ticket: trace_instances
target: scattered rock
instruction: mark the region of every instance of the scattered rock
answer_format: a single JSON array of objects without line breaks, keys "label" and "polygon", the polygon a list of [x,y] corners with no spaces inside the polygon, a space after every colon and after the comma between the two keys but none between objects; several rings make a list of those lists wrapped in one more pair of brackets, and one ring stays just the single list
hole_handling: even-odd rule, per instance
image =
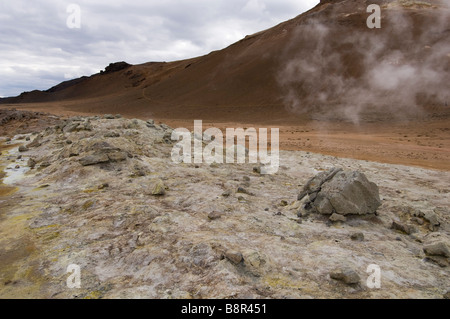
[{"label": "scattered rock", "polygon": [[103,119],[112,120],[116,118],[114,115],[110,114],[105,114],[104,116],[103,114]]},{"label": "scattered rock", "polygon": [[27,162],[27,166],[29,166],[31,168],[35,168],[36,164],[37,164],[35,160],[33,158],[29,158]]},{"label": "scattered rock", "polygon": [[423,250],[424,250],[425,254],[429,256],[440,256],[448,258],[450,257],[450,253],[448,245],[445,242],[441,241],[440,242],[436,242],[436,243],[425,246]]},{"label": "scattered rock", "polygon": [[342,268],[337,268],[330,273],[330,278],[340,281],[341,281],[348,285],[352,285],[360,283],[360,277],[357,273],[356,271],[349,267],[340,267]]},{"label": "scattered rock", "polygon": [[23,145],[19,147],[18,150],[20,152],[27,152],[29,150],[25,145],[24,147]]},{"label": "scattered rock", "polygon": [[411,221],[414,222],[419,225],[423,225],[424,224],[424,220],[421,218],[417,217],[413,217],[412,216]]},{"label": "scattered rock", "polygon": [[391,227],[391,229],[399,231],[404,233],[408,235],[415,233],[417,230],[414,226],[410,225],[404,224],[398,221],[393,221]]},{"label": "scattered rock", "polygon": [[89,166],[104,163],[106,163],[110,161],[110,158],[105,154],[93,154],[95,155],[91,155],[84,157],[79,160],[80,164],[84,166]]},{"label": "scattered rock", "polygon": [[50,162],[46,161],[42,161],[40,164],[40,167],[43,168],[49,167],[51,165]]},{"label": "scattered rock", "polygon": [[107,138],[116,138],[120,137],[120,134],[116,132],[109,132],[105,134],[104,137]]},{"label": "scattered rock", "polygon": [[109,187],[109,183],[104,183],[98,186],[99,191],[100,190],[104,189]]},{"label": "scattered rock", "polygon": [[333,222],[346,222],[347,220],[347,218],[345,216],[335,213],[330,216],[329,220]]},{"label": "scattered rock", "polygon": [[119,162],[127,160],[128,156],[128,154],[124,152],[120,151],[114,151],[108,153],[107,156],[111,162]]},{"label": "scattered rock", "polygon": [[223,198],[224,197],[228,197],[232,195],[230,194],[232,194],[230,190],[226,190],[226,191],[222,193]]},{"label": "scattered rock", "polygon": [[444,299],[450,299],[450,291],[447,291],[443,296]]},{"label": "scattered rock", "polygon": [[430,223],[430,227],[429,227],[431,231],[435,231],[440,225],[440,222],[437,216],[434,212],[425,212],[423,218],[424,219]]},{"label": "scattered rock", "polygon": [[166,194],[166,187],[163,181],[162,180],[158,180],[155,184],[152,191],[152,195],[157,196],[162,196]]},{"label": "scattered rock", "polygon": [[242,187],[238,187],[237,192],[237,193],[248,194],[249,194],[247,190]]},{"label": "scattered rock", "polygon": [[38,135],[32,142],[26,145],[29,148],[34,148],[38,147],[42,145],[41,141],[42,137],[41,135]]},{"label": "scattered rock", "polygon": [[222,213],[216,212],[212,212],[208,214],[208,218],[211,220],[216,220],[221,218],[222,217]]},{"label": "scattered rock", "polygon": [[283,200],[282,200],[280,204],[280,206],[285,207],[289,205],[288,202],[289,201]]},{"label": "scattered rock", "polygon": [[357,241],[364,241],[364,234],[360,232],[356,232],[358,233],[352,233],[350,237],[352,239],[350,240]]},{"label": "scattered rock", "polygon": [[225,257],[233,263],[237,265],[243,261],[243,257],[242,253],[233,250],[229,250],[225,252]]}]

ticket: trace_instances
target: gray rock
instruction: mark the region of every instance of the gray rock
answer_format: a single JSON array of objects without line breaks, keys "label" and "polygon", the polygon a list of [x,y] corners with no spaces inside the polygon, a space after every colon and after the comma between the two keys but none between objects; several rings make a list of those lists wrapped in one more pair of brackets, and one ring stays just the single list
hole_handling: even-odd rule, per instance
[{"label": "gray rock", "polygon": [[369,182],[363,173],[356,171],[344,171],[339,168],[334,168],[318,174],[307,182],[302,191],[298,196],[297,200],[305,201],[303,208],[306,210],[312,210],[320,214],[329,215],[336,213],[343,216],[350,215],[363,215],[376,213],[376,211],[381,204],[378,187],[375,183]]},{"label": "gray rock", "polygon": [[440,226],[440,222],[437,216],[434,212],[425,212],[423,218],[424,219],[430,223],[430,230],[434,231],[436,228]]},{"label": "gray rock", "polygon": [[120,151],[113,151],[113,152],[106,153],[108,157],[111,162],[119,162],[127,160],[128,156],[127,153]]},{"label": "gray rock", "polygon": [[155,184],[152,191],[152,195],[157,196],[162,196],[166,194],[166,187],[163,181],[161,180],[157,180]]},{"label": "gray rock", "polygon": [[216,212],[212,212],[208,214],[208,218],[211,220],[216,220],[221,218],[222,217],[222,213]]},{"label": "gray rock", "polygon": [[106,163],[110,161],[108,155],[104,154],[93,154],[95,155],[90,155],[82,158],[79,160],[80,164],[84,166],[89,166],[104,163]]},{"label": "gray rock", "polygon": [[248,194],[249,194],[247,190],[242,187],[238,187],[237,192],[237,193]]},{"label": "gray rock", "polygon": [[330,216],[329,220],[333,222],[344,222],[348,219],[345,216],[335,213]]},{"label": "gray rock", "polygon": [[355,233],[351,234],[350,238],[354,241],[364,241],[364,234],[360,232]]},{"label": "gray rock", "polygon": [[103,117],[103,119],[106,119],[111,120],[115,119],[115,116],[111,114],[105,114]]},{"label": "gray rock", "polygon": [[[372,214],[376,212],[381,203],[379,196],[379,191],[377,185],[368,181],[364,174],[357,172],[345,172],[339,171],[334,173],[333,177],[322,185],[321,190],[314,203],[320,213],[325,214],[329,214],[329,206],[327,202],[332,206],[334,212],[343,215],[357,215]],[[331,174],[326,177],[329,178]]]},{"label": "gray rock", "polygon": [[232,262],[232,263],[237,264],[241,263],[243,261],[243,257],[242,253],[233,250],[229,250],[225,252],[225,257]]},{"label": "gray rock", "polygon": [[116,138],[120,137],[120,134],[116,132],[109,132],[105,134],[104,137],[107,138]]},{"label": "gray rock", "polygon": [[222,194],[223,197],[228,197],[232,195],[230,194],[232,194],[230,190],[227,190],[223,193]]},{"label": "gray rock", "polygon": [[340,281],[341,281],[348,285],[352,285],[357,284],[359,283],[361,279],[359,275],[358,275],[356,271],[349,267],[339,267],[341,268],[337,268],[330,273],[330,278]]},{"label": "gray rock", "polygon": [[398,221],[393,221],[391,227],[391,229],[399,231],[408,235],[415,233],[417,231],[415,227],[411,225],[404,224]]},{"label": "gray rock", "polygon": [[80,123],[75,123],[72,122],[68,123],[65,127],[64,125],[63,132],[67,133],[71,133],[77,131],[78,127],[79,127]]},{"label": "gray rock", "polygon": [[40,167],[43,168],[49,167],[51,165],[48,161],[44,161],[40,163]]},{"label": "gray rock", "polygon": [[26,145],[27,147],[32,148],[38,147],[42,145],[41,141],[42,137],[41,135],[38,135],[32,142]]},{"label": "gray rock", "polygon": [[21,145],[18,149],[19,152],[27,152],[29,149],[25,146]]},{"label": "gray rock", "polygon": [[29,168],[33,168],[35,167],[37,163],[36,162],[33,158],[29,158],[29,160],[27,162],[27,166],[31,167]]},{"label": "gray rock", "polygon": [[435,256],[450,257],[450,253],[448,245],[445,242],[441,241],[436,243],[425,246],[424,249],[425,254],[429,256]]}]

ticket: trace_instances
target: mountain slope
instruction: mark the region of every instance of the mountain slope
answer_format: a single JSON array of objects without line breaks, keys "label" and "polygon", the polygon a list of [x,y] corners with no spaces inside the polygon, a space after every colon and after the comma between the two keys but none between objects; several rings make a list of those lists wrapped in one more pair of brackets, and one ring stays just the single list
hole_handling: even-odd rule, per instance
[{"label": "mountain slope", "polygon": [[[192,59],[167,63],[153,63],[115,68],[108,72],[70,81],[44,92],[34,91],[15,98],[2,99],[2,103],[20,103],[57,102],[68,110],[80,112],[132,114],[136,116],[152,116],[160,118],[241,120],[251,118],[256,121],[310,117],[330,119],[342,118],[356,122],[368,115],[402,118],[431,111],[437,114],[448,114],[449,95],[448,90],[450,63],[450,16],[449,1],[367,1],[346,0],[342,1],[323,1],[315,8],[293,19],[266,30],[250,36],[222,50]],[[366,24],[368,16],[367,5],[378,2],[382,9],[382,29],[369,29]]]}]

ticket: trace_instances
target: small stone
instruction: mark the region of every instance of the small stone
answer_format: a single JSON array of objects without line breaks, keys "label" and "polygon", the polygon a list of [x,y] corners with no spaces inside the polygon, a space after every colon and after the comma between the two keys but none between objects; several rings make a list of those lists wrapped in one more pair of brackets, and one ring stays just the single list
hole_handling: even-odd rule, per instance
[{"label": "small stone", "polygon": [[440,226],[440,222],[436,214],[432,212],[427,212],[426,214],[425,212],[423,218],[430,223],[430,230],[434,231],[435,229],[436,228]]},{"label": "small stone", "polygon": [[116,138],[120,137],[120,134],[116,132],[109,132],[105,134],[104,137],[107,138]]},{"label": "small stone", "polygon": [[22,159],[22,155],[20,155],[17,157],[17,161],[18,160]]},{"label": "small stone", "polygon": [[338,268],[334,270],[329,274],[331,278],[336,280],[341,281],[348,285],[358,284],[361,280],[359,275],[352,269],[348,267],[341,267],[343,268]]},{"label": "small stone", "polygon": [[222,194],[223,197],[227,197],[231,196],[231,191],[228,190],[223,193]]},{"label": "small stone", "polygon": [[95,155],[91,155],[84,157],[79,160],[80,164],[84,166],[89,166],[104,163],[106,163],[110,161],[108,155],[104,154],[99,154]]},{"label": "small stone", "polygon": [[330,216],[329,220],[333,222],[344,222],[348,219],[345,216],[335,213]]},{"label": "small stone", "polygon": [[222,216],[222,214],[218,212],[212,212],[208,214],[208,218],[211,220],[216,220],[221,218]]},{"label": "small stone", "polygon": [[20,169],[20,165],[16,165],[15,168],[16,169]]},{"label": "small stone", "polygon": [[11,140],[12,139],[8,137],[7,139],[6,137],[6,142],[10,142]]},{"label": "small stone", "polygon": [[127,153],[119,151],[115,152],[112,152],[107,155],[110,161],[113,162],[118,162],[125,161],[128,157]]},{"label": "small stone", "polygon": [[253,172],[260,174],[261,174],[261,167],[259,166],[255,167],[253,167]]},{"label": "small stone", "polygon": [[30,141],[31,140],[29,136],[27,136],[25,140],[28,141]]},{"label": "small stone", "polygon": [[248,176],[244,176],[243,179],[244,181],[249,182],[250,182],[250,178]]},{"label": "small stone", "polygon": [[399,231],[409,235],[417,231],[413,226],[400,223],[401,222],[393,221],[391,227],[391,229]]},{"label": "small stone", "polygon": [[26,147],[22,145],[22,147],[21,145],[18,149],[19,152],[27,152],[29,149]]},{"label": "small stone", "polygon": [[248,194],[248,191],[242,187],[238,187],[237,193]]},{"label": "small stone", "polygon": [[429,256],[437,256],[450,257],[450,252],[447,244],[446,243],[441,241],[436,243],[425,246],[424,249],[425,254]]},{"label": "small stone", "polygon": [[106,119],[111,120],[115,119],[115,116],[111,114],[105,114],[103,117],[103,119]]},{"label": "small stone", "polygon": [[225,252],[225,257],[232,262],[232,263],[237,264],[241,263],[243,261],[243,257],[242,253],[232,250],[228,250],[230,251]]},{"label": "small stone", "polygon": [[166,194],[166,187],[163,182],[162,180],[158,180],[155,184],[152,191],[152,195],[157,196],[162,196]]},{"label": "small stone", "polygon": [[423,225],[424,224],[424,220],[420,218],[416,217],[411,218],[411,221],[414,222],[419,225]]},{"label": "small stone", "polygon": [[104,183],[98,186],[99,191],[100,190],[104,189],[109,187],[109,184],[108,183]]},{"label": "small stone", "polygon": [[50,162],[46,161],[42,161],[44,162],[41,162],[40,167],[43,168],[49,167],[51,165]]},{"label": "small stone", "polygon": [[450,299],[450,290],[446,292],[443,296],[444,299]]},{"label": "small stone", "polygon": [[284,207],[288,206],[288,202],[286,200],[282,200],[280,204],[280,206]]},{"label": "small stone", "polygon": [[364,234],[360,232],[356,233],[351,234],[350,238],[354,241],[364,241]]},{"label": "small stone", "polygon": [[66,144],[71,145],[73,142],[71,140],[67,140],[66,143]]}]

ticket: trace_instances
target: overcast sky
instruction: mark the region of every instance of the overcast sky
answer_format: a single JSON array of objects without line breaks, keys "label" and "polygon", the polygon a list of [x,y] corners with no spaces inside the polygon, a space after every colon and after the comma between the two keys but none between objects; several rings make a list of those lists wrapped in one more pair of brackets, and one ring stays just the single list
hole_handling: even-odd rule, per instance
[{"label": "overcast sky", "polygon": [[24,91],[47,89],[63,81],[86,75],[97,73],[112,62],[125,61],[132,64],[138,64],[153,61],[171,61],[203,55],[215,50],[222,49],[250,34],[266,29],[291,18],[315,6],[320,0],[94,0],[72,0],[68,1],[54,0],[5,0],[0,2],[0,97],[17,95]]}]

